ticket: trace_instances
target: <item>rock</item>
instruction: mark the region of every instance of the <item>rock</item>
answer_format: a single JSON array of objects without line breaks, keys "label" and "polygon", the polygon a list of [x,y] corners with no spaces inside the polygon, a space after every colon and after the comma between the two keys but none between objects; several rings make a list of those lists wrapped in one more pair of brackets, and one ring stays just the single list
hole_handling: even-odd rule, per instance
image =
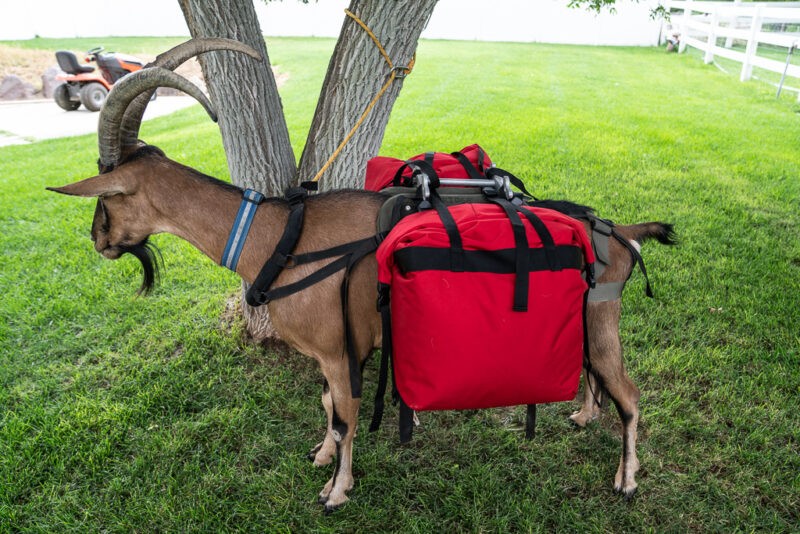
[{"label": "rock", "polygon": [[42,83],[42,92],[44,97],[49,99],[53,97],[55,88],[64,83],[63,80],[57,80],[56,77],[67,75],[56,65],[52,65],[41,75]]},{"label": "rock", "polygon": [[36,91],[35,87],[31,84],[24,81],[19,77],[15,75],[7,75],[0,83],[0,100],[9,100],[24,99],[32,97]]}]

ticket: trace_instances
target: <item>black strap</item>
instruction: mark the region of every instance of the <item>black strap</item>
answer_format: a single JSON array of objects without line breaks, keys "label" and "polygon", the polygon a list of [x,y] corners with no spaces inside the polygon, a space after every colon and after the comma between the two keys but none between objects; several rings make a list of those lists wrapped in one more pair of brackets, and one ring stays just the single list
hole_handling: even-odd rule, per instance
[{"label": "black strap", "polygon": [[375,241],[376,236],[371,236],[360,240],[346,243],[326,249],[297,255],[288,255],[286,268],[293,268],[302,264],[315,262],[324,259],[351,253],[356,250],[360,250],[363,245],[370,244]]},{"label": "black strap", "polygon": [[379,236],[373,236],[372,242],[366,242],[350,254],[343,258],[347,258],[345,273],[340,289],[340,293],[345,336],[345,348],[347,353],[348,359],[352,398],[361,398],[362,391],[360,359],[357,353],[352,331],[350,327],[348,304],[349,302],[349,285],[351,273],[357,264],[365,257],[372,252],[377,249],[380,240]]},{"label": "black strap", "polygon": [[432,153],[426,153],[426,160],[407,160],[398,168],[393,179],[393,186],[403,186],[407,187],[412,185],[410,179],[403,178],[402,174],[405,169],[410,168],[415,172],[424,172],[431,179],[431,187],[434,188],[439,186],[439,177],[433,166],[433,157],[428,159],[427,155]]},{"label": "black strap", "polygon": [[390,300],[390,285],[379,283],[378,311],[381,313],[382,329],[382,336],[381,359],[379,371],[377,388],[374,401],[373,414],[369,429],[370,433],[379,429],[381,423],[384,410],[384,401],[386,389],[388,381],[388,368],[391,362],[392,344]]},{"label": "black strap", "polygon": [[543,245],[549,266],[551,271],[557,271],[562,269],[562,265],[560,264],[559,257],[556,252],[556,246],[553,238],[544,222],[534,213],[531,210],[515,205],[515,209],[524,215],[528,220],[538,235]]},{"label": "black strap", "polygon": [[463,244],[456,222],[436,191],[432,188],[430,200],[432,205],[442,222],[449,239],[450,245],[449,251],[451,263],[451,271],[456,272],[464,272],[464,253]]},{"label": "black strap", "polygon": [[413,411],[405,402],[401,397],[400,401],[399,414],[399,433],[400,443],[403,444],[408,442],[412,439],[413,431]]},{"label": "black strap", "polygon": [[287,190],[286,197],[289,203],[290,213],[284,231],[273,253],[265,263],[251,286],[246,293],[246,302],[251,306],[255,307],[263,305],[266,301],[266,295],[271,285],[286,265],[288,257],[294,249],[302,232],[304,217],[304,200],[309,192],[304,187],[298,187]]},{"label": "black strap", "polygon": [[525,437],[530,440],[534,439],[535,435],[536,415],[536,404],[528,404],[526,412],[526,432]]},{"label": "black strap", "polygon": [[497,175],[503,177],[507,176],[512,185],[534,200],[539,200],[531,194],[525,187],[521,180],[511,173],[502,169],[495,167],[486,168],[485,174],[486,178],[490,179]]},{"label": "black strap", "polygon": [[639,266],[645,279],[646,287],[646,295],[652,299],[654,295],[649,280],[643,259],[639,251],[630,242],[615,231],[612,226],[611,235],[616,238],[619,242],[629,250],[635,261]]},{"label": "black strap", "polygon": [[526,312],[528,304],[529,284],[529,278],[530,268],[528,264],[528,252],[530,248],[524,224],[512,203],[503,198],[495,196],[488,196],[488,200],[500,206],[505,212],[511,224],[515,242],[515,263],[516,267],[515,284],[513,307],[513,311],[522,312]]},{"label": "black strap", "polygon": [[328,264],[320,269],[300,280],[290,284],[271,289],[263,293],[264,298],[264,302],[268,302],[284,298],[307,288],[315,284],[345,268],[348,262],[348,256],[342,256],[342,257]]},{"label": "black strap", "polygon": [[[592,214],[587,214],[586,216],[592,224],[592,229],[603,235],[609,235],[613,237],[629,250],[635,261],[639,266],[645,279],[645,288],[646,296],[653,298],[654,295],[650,284],[643,258],[638,250],[626,239],[614,230],[615,225],[612,221],[598,217]],[[596,225],[596,221],[600,221],[610,229],[608,233],[604,231],[600,225]]]},{"label": "black strap", "polygon": [[[483,172],[475,167],[472,163],[467,156],[462,153],[457,151],[450,154],[455,157],[466,171],[471,179],[484,179],[485,177]],[[482,157],[480,164],[482,168]]]}]

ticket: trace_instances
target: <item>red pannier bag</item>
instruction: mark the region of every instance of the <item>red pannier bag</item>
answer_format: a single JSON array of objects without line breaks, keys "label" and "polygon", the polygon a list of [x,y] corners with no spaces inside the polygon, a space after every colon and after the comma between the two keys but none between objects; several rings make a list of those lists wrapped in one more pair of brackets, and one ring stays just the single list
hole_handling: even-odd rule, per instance
[{"label": "red pannier bag", "polygon": [[[491,167],[492,163],[489,157],[478,144],[473,144],[451,154],[439,152],[428,152],[414,156],[409,161],[423,160],[432,165],[438,176],[450,178],[482,178],[486,169]],[[395,158],[378,156],[369,160],[367,164],[365,190],[379,191],[392,185],[399,170],[403,168],[395,185],[402,185],[398,182],[404,178],[410,178],[414,169],[406,165],[406,161]]]},{"label": "red pannier bag", "polygon": [[[446,208],[441,204],[434,209],[409,215],[394,227],[376,251],[382,294],[389,293],[391,314],[391,355],[396,391],[411,410],[473,409],[572,400],[577,392],[584,350],[584,297],[588,286],[582,273],[595,259],[583,224],[554,210],[506,204],[464,204]],[[459,236],[454,236],[443,210],[449,213]],[[403,437],[401,409],[401,442]]]}]

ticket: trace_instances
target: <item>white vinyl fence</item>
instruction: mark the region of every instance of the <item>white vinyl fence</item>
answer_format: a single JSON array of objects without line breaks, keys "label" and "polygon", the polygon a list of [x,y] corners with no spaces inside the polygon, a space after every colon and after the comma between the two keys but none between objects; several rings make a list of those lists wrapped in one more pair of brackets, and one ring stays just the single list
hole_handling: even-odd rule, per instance
[{"label": "white vinyl fence", "polygon": [[[788,57],[790,49],[800,48],[800,2],[748,2],[743,4],[738,0],[734,2],[678,0],[665,1],[665,7],[671,14],[673,27],[677,26],[680,32],[679,52],[683,52],[688,45],[705,52],[704,63],[713,63],[715,55],[741,63],[740,81],[747,81],[753,76],[753,65],[777,73],[800,79],[800,65],[787,65],[787,61],[778,61],[757,55],[758,44],[762,43],[785,48]],[[734,39],[747,42],[744,52],[731,49]],[[792,31],[763,31],[765,26],[787,28]],[[719,46],[717,41],[725,37],[725,46]],[[682,14],[674,13],[675,10],[682,10]]]}]

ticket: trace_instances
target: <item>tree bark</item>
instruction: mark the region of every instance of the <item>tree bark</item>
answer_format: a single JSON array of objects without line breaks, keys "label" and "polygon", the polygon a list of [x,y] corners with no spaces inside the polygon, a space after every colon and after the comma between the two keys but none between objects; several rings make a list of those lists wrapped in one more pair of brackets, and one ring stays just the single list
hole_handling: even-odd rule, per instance
[{"label": "tree bark", "polygon": [[[332,56],[300,163],[299,181],[310,180],[320,170],[359,119],[371,101],[389,79],[389,66],[369,34],[350,17],[345,15],[339,38]],[[378,39],[395,67],[406,67],[415,53],[419,37],[430,17],[438,0],[396,0],[392,1],[352,0],[348,9],[363,21]],[[376,103],[367,117],[320,179],[320,189],[363,188],[367,161],[378,153],[393,105],[402,88],[403,80],[396,78]]]},{"label": "tree bark", "polygon": [[269,195],[279,194],[292,182],[296,173],[296,162],[291,145],[279,95],[252,0],[179,0],[192,37],[223,37],[238,40],[255,48],[263,57],[264,62],[258,62],[249,57],[233,52],[216,52],[200,55],[199,60],[210,95],[219,115],[219,123],[231,178],[234,184],[254,189]]},{"label": "tree bark", "polygon": [[[281,194],[294,180],[296,173],[296,161],[290,142],[281,102],[252,0],[178,0],[193,37],[224,37],[241,41],[255,48],[262,55],[263,63],[233,52],[217,52],[198,56],[206,84],[219,115],[219,123],[232,182],[239,186],[257,190],[269,196]],[[278,337],[269,319],[267,307],[252,308],[243,299],[247,286],[243,283],[243,293],[240,302],[248,332],[258,343]]]}]

